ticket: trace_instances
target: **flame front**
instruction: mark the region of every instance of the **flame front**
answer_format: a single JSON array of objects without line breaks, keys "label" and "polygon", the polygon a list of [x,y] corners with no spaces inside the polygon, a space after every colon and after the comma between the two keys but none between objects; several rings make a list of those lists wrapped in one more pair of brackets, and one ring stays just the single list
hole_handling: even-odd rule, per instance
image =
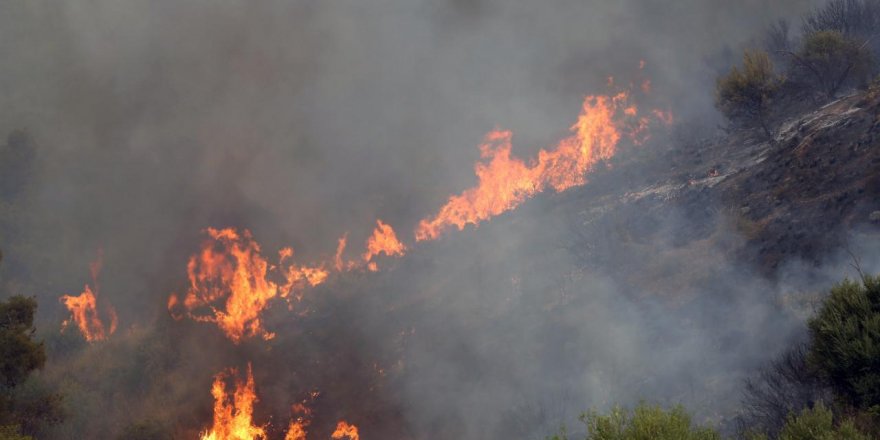
[{"label": "flame front", "polygon": [[99,252],[98,258],[90,264],[90,273],[95,289],[86,284],[82,293],[78,296],[62,295],[59,299],[71,313],[70,318],[62,322],[62,332],[72,323],[76,324],[84,338],[89,342],[104,340],[115,332],[118,322],[115,310],[111,305],[106,308],[109,319],[109,325],[105,326],[99,315],[97,306],[98,286],[97,279],[102,266],[102,253]]},{"label": "flame front", "polygon": [[225,383],[228,377],[237,375],[237,370],[233,369],[215,376],[212,388],[212,394],[214,398],[214,416],[212,428],[201,436],[201,440],[248,440],[267,439],[265,427],[253,425],[253,412],[254,404],[257,400],[251,366],[249,363],[245,383],[235,378],[235,389],[231,395],[227,395]]},{"label": "flame front", "polygon": [[331,437],[333,439],[341,439],[345,437],[351,440],[359,440],[359,436],[358,429],[355,425],[350,424],[344,420],[338,422],[336,430],[333,433]]},{"label": "flame front", "polygon": [[[451,195],[435,216],[422,219],[415,230],[416,242],[434,240],[450,228],[461,230],[470,225],[474,226],[517,207],[528,199],[544,191],[562,192],[587,183],[587,176],[599,162],[612,159],[622,138],[626,138],[638,145],[647,141],[652,118],[640,116],[637,106],[631,103],[630,92],[624,91],[615,94],[588,96],[584,99],[579,116],[570,128],[571,134],[551,148],[539,150],[536,156],[527,161],[512,155],[512,132],[499,130],[488,133],[480,147],[481,159],[473,166],[478,184],[456,195]],[[246,337],[259,336],[268,340],[275,335],[264,329],[260,315],[274,297],[288,298],[293,291],[295,300],[301,300],[304,289],[324,283],[329,278],[329,271],[378,270],[377,257],[382,254],[389,257],[401,257],[409,251],[390,225],[378,220],[360,258],[345,259],[348,233],[339,238],[334,256],[311,266],[284,265],[293,257],[293,249],[285,248],[280,251],[277,266],[269,264],[261,255],[259,246],[245,229],[242,235],[233,229],[207,229],[210,240],[204,243],[200,253],[191,257],[187,269],[190,285],[184,298],[172,294],[168,301],[168,309],[176,319],[183,315],[177,312],[182,309],[195,320],[215,322],[236,344]],[[667,126],[673,122],[672,113],[653,109],[652,117]],[[648,93],[651,87],[643,87],[643,92]],[[613,78],[609,78],[609,85],[614,86]],[[632,83],[629,90],[638,90]]]},{"label": "flame front", "polygon": [[[187,269],[190,286],[182,302],[175,294],[169,298],[168,305],[173,315],[177,306],[182,305],[193,319],[200,321],[215,322],[233,342],[238,343],[244,336],[259,336],[269,340],[275,335],[263,328],[260,315],[271,300],[277,297],[286,297],[292,290],[307,285],[313,286],[325,282],[328,273],[319,267],[299,267],[292,264],[280,274],[286,281],[280,284],[269,279],[270,272],[279,272],[275,266],[271,266],[261,254],[261,249],[246,229],[241,235],[235,229],[218,229],[210,228],[206,231],[211,239],[205,242],[200,253],[191,257]],[[293,250],[283,249],[279,256],[279,265],[292,257]],[[220,301],[225,301],[221,309],[215,305]]]},{"label": "flame front", "polygon": [[494,131],[489,133],[480,147],[482,160],[475,165],[475,173],[479,184],[457,195],[451,196],[435,217],[421,220],[415,233],[417,241],[436,239],[446,229],[453,226],[460,230],[469,224],[474,225],[515,208],[527,199],[549,188],[559,192],[586,183],[586,175],[597,162],[611,158],[621,137],[615,118],[634,116],[635,106],[625,106],[628,96],[625,92],[614,96],[591,96],[586,98],[577,121],[571,128],[572,135],[558,143],[552,150],[540,150],[536,159],[528,163],[511,155],[511,133],[507,131]]}]

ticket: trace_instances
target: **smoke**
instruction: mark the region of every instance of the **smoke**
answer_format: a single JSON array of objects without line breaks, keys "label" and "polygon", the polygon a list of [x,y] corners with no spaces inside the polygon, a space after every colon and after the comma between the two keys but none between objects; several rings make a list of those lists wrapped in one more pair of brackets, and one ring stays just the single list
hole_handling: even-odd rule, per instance
[{"label": "smoke", "polygon": [[[738,380],[797,336],[802,318],[785,303],[787,295],[839,279],[846,256],[830,256],[825,275],[792,262],[778,280],[766,280],[730,257],[742,245],[723,215],[694,220],[675,208],[648,225],[637,208],[622,209],[599,225],[582,225],[581,210],[605,205],[575,195],[534,201],[515,214],[417,249],[385,273],[336,279],[313,293],[307,316],[297,317],[278,305],[269,318],[279,336],[273,341],[233,347],[212,326],[172,321],[164,309],[169,293],[184,290],[186,258],[198,249],[199,231],[208,226],[249,228],[270,254],[290,244],[301,261],[331,255],[341,234],[349,231],[350,243],[362,244],[380,217],[409,241],[416,223],[474,180],[472,167],[482,135],[496,127],[514,130],[514,146],[526,157],[566,133],[585,94],[604,91],[610,75],[623,84],[643,74],[653,80],[654,98],[686,121],[712,114],[712,71],[703,61],[726,45],[737,47],[776,17],[806,10],[816,1],[590,1],[514,2],[497,0],[401,1],[161,1],[121,3],[107,0],[9,1],[0,4],[0,134],[25,128],[34,140],[37,156],[24,203],[21,235],[0,230],[3,281],[19,292],[39,296],[42,330],[58,354],[49,362],[74,372],[67,389],[76,412],[61,432],[88,432],[106,438],[133,419],[129,407],[138,408],[137,419],[157,419],[191,433],[210,422],[210,375],[252,360],[260,398],[257,415],[284,426],[291,405],[317,388],[315,432],[330,431],[335,417],[350,416],[376,438],[470,438],[541,437],[584,408],[649,399],[683,403],[716,421],[735,412]],[[105,253],[100,292],[119,311],[119,341],[86,348],[54,334],[64,314],[57,296],[80,292],[99,247]],[[625,189],[630,181],[605,182]]]}]

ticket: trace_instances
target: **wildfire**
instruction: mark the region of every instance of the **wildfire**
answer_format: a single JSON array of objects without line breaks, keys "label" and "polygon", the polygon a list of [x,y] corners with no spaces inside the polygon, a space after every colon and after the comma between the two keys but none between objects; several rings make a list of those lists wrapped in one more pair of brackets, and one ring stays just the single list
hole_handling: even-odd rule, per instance
[{"label": "wildfire", "polygon": [[461,230],[468,224],[475,225],[516,207],[529,198],[549,188],[559,192],[586,183],[586,175],[597,162],[611,158],[621,137],[617,119],[635,116],[636,108],[626,104],[629,94],[621,93],[614,96],[589,96],[584,100],[581,112],[575,124],[571,126],[572,135],[558,143],[554,149],[540,150],[536,158],[527,163],[521,159],[511,156],[511,133],[507,131],[494,131],[489,133],[480,147],[482,160],[474,167],[479,184],[457,195],[451,196],[435,217],[422,219],[415,233],[417,241],[436,239],[446,229],[453,226]]},{"label": "wildfire", "polygon": [[[235,229],[218,229],[210,228],[205,231],[211,239],[204,242],[200,253],[191,257],[187,269],[190,286],[182,301],[175,294],[169,298],[168,305],[171,312],[177,317],[176,309],[181,305],[190,317],[198,321],[215,322],[233,342],[238,343],[244,336],[259,336],[270,340],[274,334],[264,329],[260,317],[261,312],[268,306],[269,301],[277,297],[287,297],[292,290],[320,284],[326,280],[328,273],[320,267],[302,267],[291,264],[285,271],[269,264],[261,254],[261,249],[247,230],[240,234]],[[287,247],[279,252],[279,266],[292,257],[293,251]],[[277,283],[269,278],[271,273],[284,279],[284,283]],[[217,302],[223,302],[222,308],[217,306]]]},{"label": "wildfire", "polygon": [[99,315],[97,305],[98,287],[97,278],[102,266],[102,258],[100,253],[98,259],[90,264],[90,272],[94,286],[94,291],[87,283],[79,296],[61,295],[60,300],[71,313],[71,317],[61,323],[63,332],[71,323],[75,323],[86,340],[90,342],[104,340],[115,332],[118,323],[116,313],[112,306],[107,306],[106,310],[109,317],[109,326],[105,326]]},{"label": "wildfire", "polygon": [[336,429],[333,433],[331,437],[333,439],[341,439],[347,437],[351,440],[359,440],[359,436],[358,429],[355,425],[350,424],[345,421],[339,421]]},{"label": "wildfire", "polygon": [[[234,367],[216,375],[212,387],[212,396],[214,397],[213,422],[211,429],[205,432],[200,436],[200,440],[267,440],[266,425],[254,425],[253,416],[255,403],[259,400],[256,395],[251,363],[249,364],[244,382],[237,378],[238,372]],[[303,403],[297,403],[292,406],[294,416],[285,435],[285,440],[306,440],[307,435],[306,429],[311,422],[312,411]],[[339,439],[346,437],[351,440],[360,440],[357,427],[344,421],[339,421],[331,438]],[[230,377],[234,377],[234,390],[227,394],[226,385]],[[318,396],[318,392],[311,392],[312,399]]]},{"label": "wildfire", "polygon": [[377,219],[377,226],[373,234],[368,240],[366,244],[367,251],[362,255],[363,260],[368,264],[368,268],[372,271],[376,271],[377,267],[372,259],[382,253],[388,256],[400,256],[404,255],[406,248],[398,239],[393,229],[388,225]]},{"label": "wildfire", "polygon": [[249,363],[245,382],[235,379],[235,388],[231,395],[227,395],[225,383],[229,376],[237,376],[237,369],[231,369],[215,376],[212,388],[212,394],[214,398],[214,416],[212,428],[201,436],[201,440],[249,440],[266,439],[265,427],[253,425],[253,412],[254,404],[257,400],[251,366]]}]

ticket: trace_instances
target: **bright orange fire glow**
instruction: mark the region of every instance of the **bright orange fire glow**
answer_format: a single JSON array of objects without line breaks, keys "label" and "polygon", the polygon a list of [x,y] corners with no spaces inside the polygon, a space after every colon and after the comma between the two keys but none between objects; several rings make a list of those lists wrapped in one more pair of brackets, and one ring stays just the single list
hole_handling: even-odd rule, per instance
[{"label": "bright orange fire glow", "polygon": [[71,317],[62,322],[62,332],[72,323],[76,324],[84,338],[89,342],[104,340],[116,331],[118,321],[116,313],[112,306],[107,306],[107,313],[110,325],[106,326],[99,316],[97,304],[98,288],[97,278],[100,272],[102,264],[102,258],[100,253],[98,259],[90,265],[90,272],[94,286],[94,291],[87,283],[79,296],[62,295],[60,300],[71,313]]},{"label": "bright orange fire glow", "polygon": [[[368,263],[372,262],[373,258],[383,253],[387,256],[400,256],[404,255],[406,248],[398,239],[393,229],[388,225],[377,219],[377,226],[372,235],[368,240],[366,244],[366,251],[362,256],[363,260]],[[374,264],[370,269],[375,270]]]},{"label": "bright orange fire glow", "polygon": [[245,383],[235,378],[235,390],[228,396],[226,392],[226,382],[229,376],[237,376],[237,370],[233,369],[216,375],[212,387],[212,394],[214,398],[214,418],[212,428],[201,436],[201,440],[249,440],[266,439],[265,427],[253,425],[253,413],[254,403],[258,400],[256,395],[251,367],[249,363]]},{"label": "bright orange fire glow", "polygon": [[[540,149],[535,157],[527,160],[512,155],[512,132],[499,130],[488,133],[480,147],[481,158],[475,165],[476,185],[450,197],[434,216],[423,218],[415,229],[415,241],[435,240],[451,228],[462,230],[469,225],[475,226],[517,207],[527,200],[544,191],[562,192],[587,183],[588,174],[600,163],[614,157],[621,139],[628,139],[638,146],[649,139],[648,131],[654,119],[668,125],[674,121],[669,111],[651,110],[646,117],[632,101],[630,92],[624,91],[616,94],[588,96],[583,101],[580,112],[568,135],[551,148]],[[303,266],[288,263],[295,255],[291,247],[279,250],[277,264],[271,264],[262,256],[260,247],[247,230],[240,233],[234,229],[206,229],[210,239],[202,245],[201,252],[191,257],[188,264],[189,287],[185,295],[170,295],[167,306],[176,320],[185,315],[202,322],[214,322],[236,343],[247,337],[271,338],[275,335],[264,328],[261,315],[274,298],[300,301],[306,289],[326,282],[331,271],[378,270],[377,256],[400,257],[410,251],[389,225],[377,219],[376,227],[358,258],[349,259],[345,257],[348,240],[347,232],[338,239],[335,254],[316,264]],[[630,84],[630,90],[638,91],[636,84]],[[639,69],[646,68],[643,60]],[[646,94],[650,87],[643,87]]]},{"label": "bright orange fire glow", "polygon": [[285,440],[306,440],[307,433],[304,426],[303,422],[297,421],[292,421],[285,436]]},{"label": "bright orange fire glow", "polygon": [[333,439],[341,439],[346,437],[350,440],[359,440],[359,436],[358,429],[355,425],[350,424],[345,421],[339,421],[336,429],[333,433],[331,437]]},{"label": "bright orange fire glow", "polygon": [[[191,257],[187,269],[190,286],[182,301],[175,295],[169,298],[168,305],[173,315],[177,315],[176,309],[181,305],[194,320],[216,323],[234,343],[239,343],[244,336],[259,336],[270,340],[274,335],[263,328],[260,315],[271,300],[277,297],[287,297],[292,290],[323,283],[329,274],[319,267],[301,267],[290,264],[285,271],[269,264],[261,254],[261,249],[247,230],[240,234],[234,229],[210,229],[205,230],[211,239],[203,243],[201,252]],[[292,257],[293,250],[283,248],[279,253],[279,265]],[[271,272],[284,279],[284,283],[276,283],[269,278]]]},{"label": "bright orange fire glow", "polygon": [[571,126],[572,135],[560,142],[551,150],[540,150],[536,159],[527,163],[521,159],[511,156],[511,133],[507,131],[494,131],[488,134],[480,148],[482,160],[475,165],[475,172],[479,182],[476,186],[450,198],[435,217],[422,220],[416,230],[416,239],[420,241],[436,239],[446,229],[453,226],[461,230],[468,224],[475,225],[516,207],[529,198],[549,188],[559,192],[586,183],[586,175],[598,161],[611,159],[621,136],[616,119],[635,116],[636,108],[626,104],[628,96],[625,92],[614,96],[590,96],[585,99],[577,122]]}]

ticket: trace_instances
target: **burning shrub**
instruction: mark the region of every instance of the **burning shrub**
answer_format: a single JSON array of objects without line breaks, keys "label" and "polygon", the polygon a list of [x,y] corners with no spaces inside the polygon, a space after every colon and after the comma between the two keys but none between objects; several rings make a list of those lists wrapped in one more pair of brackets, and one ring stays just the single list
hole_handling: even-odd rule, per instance
[{"label": "burning shrub", "polygon": [[767,53],[762,51],[744,51],[742,69],[734,66],[729,73],[718,78],[716,88],[716,106],[730,121],[747,126],[756,126],[762,129],[767,138],[773,137],[770,128],[770,114],[773,101],[779,89],[785,80],[782,76],[775,73],[772,63]]}]

